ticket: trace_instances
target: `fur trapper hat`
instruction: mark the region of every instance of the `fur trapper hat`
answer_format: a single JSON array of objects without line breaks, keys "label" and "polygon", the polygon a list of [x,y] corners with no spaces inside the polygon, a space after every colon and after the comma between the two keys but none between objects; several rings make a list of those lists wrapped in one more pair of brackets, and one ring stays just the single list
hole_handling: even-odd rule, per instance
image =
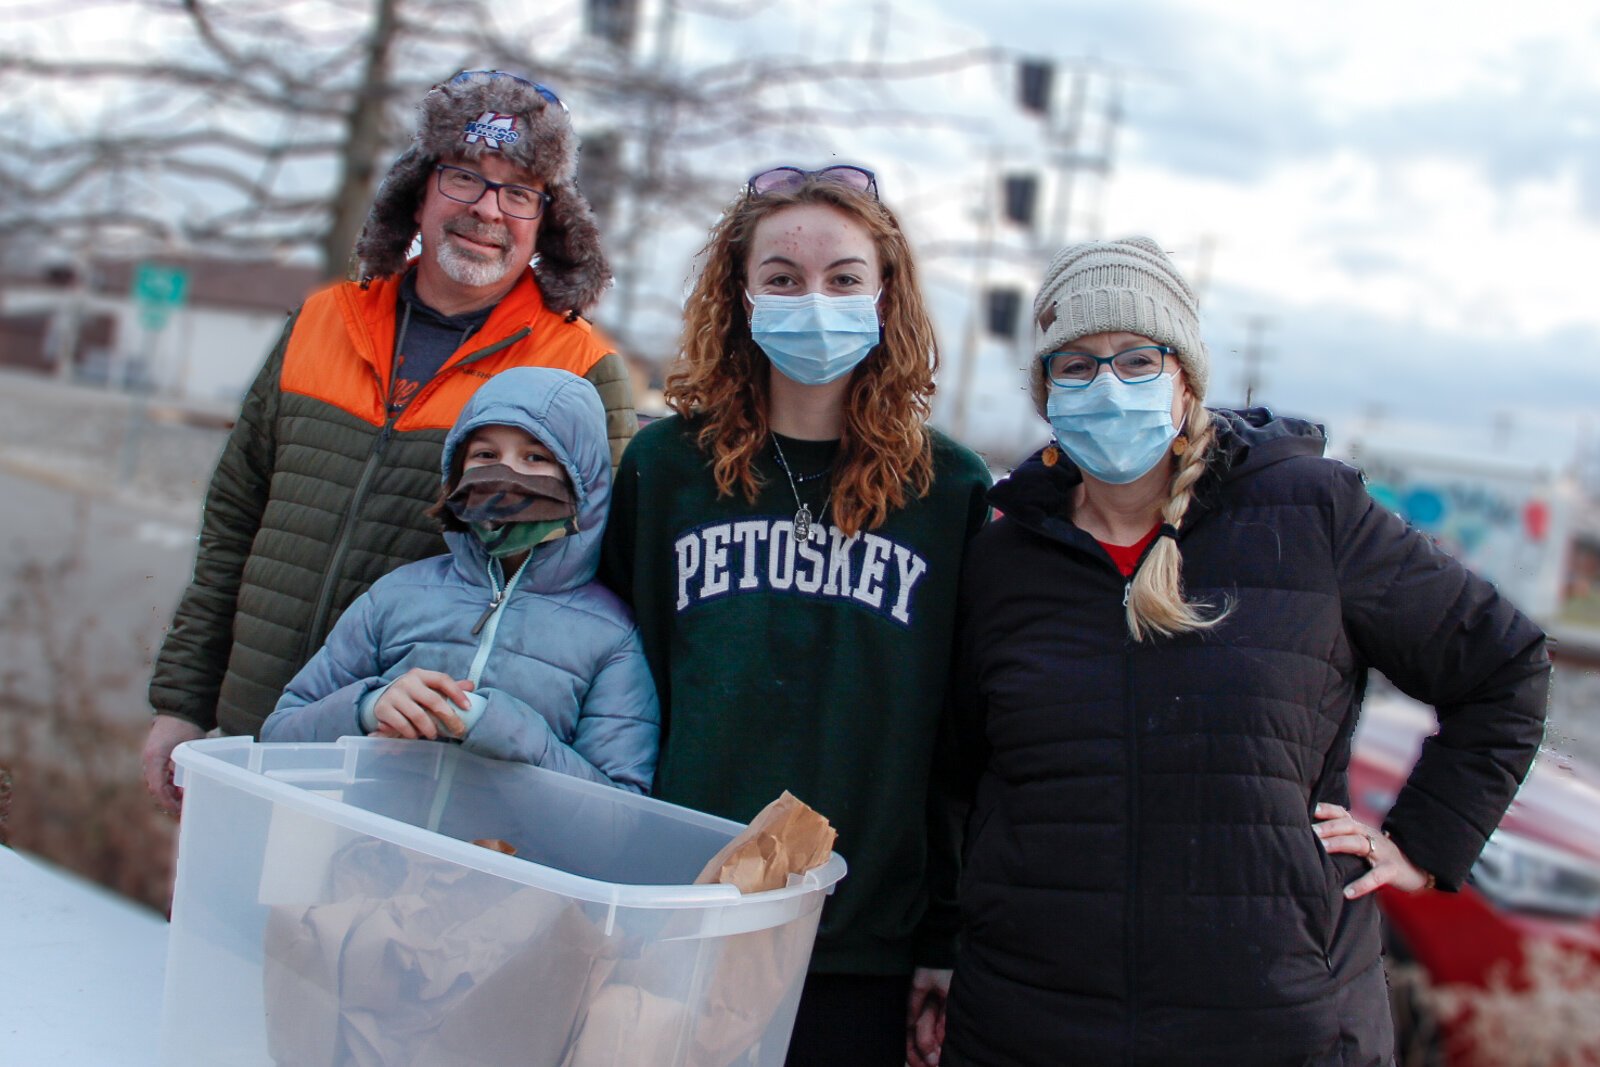
[{"label": "fur trapper hat", "polygon": [[515,75],[496,71],[465,71],[431,90],[418,106],[422,117],[411,146],[396,161],[382,183],[355,247],[362,280],[401,272],[419,228],[416,217],[437,163],[452,158],[473,162],[494,151],[544,182],[550,199],[540,217],[535,249],[537,256],[536,279],[547,307],[561,313],[587,311],[612,280],[591,208],[575,183],[578,141],[567,112],[548,89]]}]

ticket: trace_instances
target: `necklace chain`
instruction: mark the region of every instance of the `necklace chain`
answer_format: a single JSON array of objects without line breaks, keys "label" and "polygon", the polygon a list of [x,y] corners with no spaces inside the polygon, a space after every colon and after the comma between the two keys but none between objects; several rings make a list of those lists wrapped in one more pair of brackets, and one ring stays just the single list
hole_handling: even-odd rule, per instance
[{"label": "necklace chain", "polygon": [[[777,437],[774,433],[771,437],[776,458],[790,485],[797,507],[793,521],[794,535],[797,541],[808,541],[811,530],[814,522],[820,523],[831,500],[832,488],[830,484],[828,493],[814,521],[810,508],[800,497],[796,479],[778,441]],[[800,477],[799,482],[809,481],[828,473],[827,468],[817,474]]]},{"label": "necklace chain", "polygon": [[809,474],[793,475],[793,480],[798,484],[807,484],[828,476],[831,472],[831,468],[824,468],[815,472]]}]

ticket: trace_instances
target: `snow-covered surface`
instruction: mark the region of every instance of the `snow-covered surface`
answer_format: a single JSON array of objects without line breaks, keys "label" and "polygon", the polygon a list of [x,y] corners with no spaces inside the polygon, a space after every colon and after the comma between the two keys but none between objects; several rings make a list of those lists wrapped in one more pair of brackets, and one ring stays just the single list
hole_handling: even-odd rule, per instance
[{"label": "snow-covered surface", "polygon": [[37,1067],[140,1067],[157,1064],[168,925],[158,916],[90,884],[0,846],[0,1051],[0,1061]]}]

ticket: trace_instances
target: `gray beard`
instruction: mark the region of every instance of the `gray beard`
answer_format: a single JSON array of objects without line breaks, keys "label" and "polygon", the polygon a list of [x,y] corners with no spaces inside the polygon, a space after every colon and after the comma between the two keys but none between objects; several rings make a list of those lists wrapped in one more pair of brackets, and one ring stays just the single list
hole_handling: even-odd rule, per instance
[{"label": "gray beard", "polygon": [[509,247],[502,249],[498,255],[482,255],[462,249],[446,236],[440,243],[436,258],[441,270],[453,281],[460,285],[471,288],[482,288],[496,284],[503,280],[511,268]]}]

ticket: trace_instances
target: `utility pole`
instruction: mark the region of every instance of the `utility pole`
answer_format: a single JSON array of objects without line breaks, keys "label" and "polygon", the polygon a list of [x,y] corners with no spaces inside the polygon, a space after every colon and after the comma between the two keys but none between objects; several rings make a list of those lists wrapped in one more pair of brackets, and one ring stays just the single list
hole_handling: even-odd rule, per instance
[{"label": "utility pole", "polygon": [[1197,308],[1203,306],[1210,285],[1217,240],[1215,235],[1208,232],[1200,235],[1192,278],[1192,287],[1195,294]]},{"label": "utility pole", "polygon": [[1272,316],[1258,314],[1245,317],[1247,340],[1243,353],[1243,371],[1244,407],[1252,406],[1254,393],[1262,386],[1261,366],[1269,354],[1263,340],[1264,335],[1273,322]]},{"label": "utility pole", "polygon": [[1060,129],[1051,131],[1054,151],[1054,162],[1058,171],[1057,194],[1051,229],[1053,242],[1058,248],[1066,244],[1071,224],[1071,209],[1076,171],[1077,149],[1082,127],[1087,94],[1087,73],[1080,65],[1073,69],[1072,82],[1064,123]]},{"label": "utility pole", "polygon": [[1503,453],[1508,451],[1514,431],[1514,418],[1510,410],[1502,409],[1495,412],[1492,421],[1491,441],[1495,451]]},{"label": "utility pole", "polygon": [[[1075,235],[1074,200],[1079,172],[1086,172],[1100,184],[1091,190],[1090,226],[1098,233],[1104,186],[1110,174],[1117,130],[1122,118],[1120,77],[1103,72],[1093,60],[1022,59],[1017,65],[1016,107],[1038,120],[1048,151],[1043,167],[1056,171],[1048,226],[1044,225],[1046,184],[1029,170],[1003,172],[1004,144],[991,144],[976,210],[977,240],[973,252],[970,312],[962,338],[954,394],[946,409],[952,435],[964,440],[971,428],[974,385],[979,359],[998,346],[990,332],[1004,339],[1003,352],[1025,366],[1032,329],[1017,329],[1015,318],[1003,328],[1009,306],[1003,293],[990,294],[993,262],[998,253],[1014,263],[1027,263],[1029,278],[1017,288],[1035,285],[1048,257]],[[1063,111],[1056,73],[1063,70],[1071,71]],[[1095,94],[1096,79],[1110,79],[1109,93]],[[1002,270],[997,285],[1015,281],[1015,271]],[[1023,228],[1022,234],[1012,232],[1011,223]]]},{"label": "utility pole", "polygon": [[1090,203],[1087,222],[1087,233],[1090,240],[1102,239],[1105,199],[1113,164],[1116,137],[1123,116],[1121,100],[1122,89],[1120,76],[1113,72],[1106,75],[1106,96],[1101,116],[1098,152],[1082,165],[1099,178],[1090,188]]},{"label": "utility pole", "polygon": [[[54,316],[49,335],[55,365],[54,376],[59,381],[71,381],[75,372],[75,359],[89,300],[94,264],[88,239],[77,251],[73,261],[70,296],[64,306]],[[90,235],[97,227],[91,226]]]},{"label": "utility pole", "polygon": [[999,182],[999,150],[992,146],[982,186],[985,192],[978,205],[980,231],[978,253],[975,259],[971,308],[963,341],[958,380],[951,416],[951,434],[958,440],[965,440],[968,406],[971,400],[973,376],[978,357],[980,334],[986,327],[988,279],[989,264],[993,254],[996,209],[995,200]]},{"label": "utility pole", "polygon": [[1098,236],[1101,227],[1105,188],[1111,174],[1116,136],[1122,119],[1120,76],[1104,73],[1109,87],[1095,116],[1096,147],[1090,152],[1082,148],[1089,139],[1091,94],[1095,64],[1090,59],[1072,62],[1071,84],[1064,116],[1059,126],[1052,126],[1050,116],[1046,115],[1047,133],[1052,144],[1052,160],[1057,171],[1057,191],[1049,234],[1055,248],[1064,247],[1075,235],[1073,208],[1080,171],[1099,180],[1090,190],[1088,230],[1091,236]]},{"label": "utility pole", "polygon": [[[657,91],[649,94],[645,132],[638,156],[632,163],[636,169],[635,179],[620,186],[631,191],[627,208],[630,218],[617,260],[617,315],[614,326],[618,340],[630,348],[634,343],[633,319],[643,278],[649,276],[645,264],[650,248],[652,225],[640,188],[661,181],[666,143],[670,133],[667,115],[673,105],[663,101],[661,89],[671,80],[677,36],[677,0],[662,0],[655,22],[654,52],[650,62],[649,75],[657,85]],[[627,169],[631,162],[619,157],[619,165]]]},{"label": "utility pole", "polygon": [[876,0],[873,6],[873,14],[868,46],[868,57],[870,62],[881,63],[885,56],[892,12],[890,0]]}]

